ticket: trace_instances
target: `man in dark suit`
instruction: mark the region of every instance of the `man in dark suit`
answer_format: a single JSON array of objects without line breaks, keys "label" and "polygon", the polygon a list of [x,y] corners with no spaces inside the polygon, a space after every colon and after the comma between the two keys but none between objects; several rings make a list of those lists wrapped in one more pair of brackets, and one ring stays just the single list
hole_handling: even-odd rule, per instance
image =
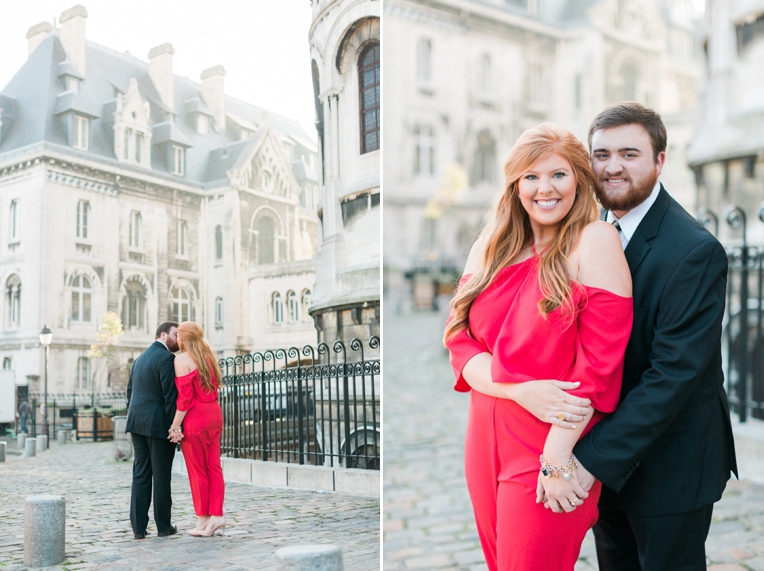
[{"label": "man in dark suit", "polygon": [[728,261],[723,247],[667,193],[657,179],[665,160],[666,131],[659,114],[637,103],[627,102],[610,106],[596,117],[588,133],[593,169],[598,180],[597,195],[607,214],[607,220],[617,226],[633,280],[634,324],[626,351],[621,401],[616,411],[600,422],[575,446],[574,453],[580,465],[578,478],[586,490],[593,482],[592,474],[603,482],[599,520],[594,530],[601,571],[685,571],[706,570],[705,545],[714,502],[719,500],[732,471],[737,470],[727,397],[723,385],[721,338]]},{"label": "man in dark suit", "polygon": [[128,414],[126,432],[132,433],[134,456],[130,517],[135,539],[144,539],[149,519],[148,513],[152,495],[152,479],[153,485],[154,518],[160,538],[177,533],[177,528],[171,524],[171,471],[176,445],[168,440],[169,429],[176,411],[177,390],[175,385],[174,352],[178,350],[177,337],[177,322],[164,322],[157,328],[155,341],[133,364],[127,389]]}]

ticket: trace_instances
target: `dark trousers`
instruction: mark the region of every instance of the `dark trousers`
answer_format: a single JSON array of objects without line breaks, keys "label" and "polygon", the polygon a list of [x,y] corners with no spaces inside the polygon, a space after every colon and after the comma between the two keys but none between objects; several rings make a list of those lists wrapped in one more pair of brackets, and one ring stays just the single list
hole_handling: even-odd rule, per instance
[{"label": "dark trousers", "polygon": [[649,517],[638,515],[609,506],[600,504],[599,520],[593,528],[600,571],[706,571],[705,542],[710,527],[713,504],[685,513]]},{"label": "dark trousers", "polygon": [[131,496],[130,517],[133,533],[141,533],[145,532],[149,519],[148,513],[152,497],[152,482],[153,490],[154,518],[158,532],[163,532],[169,530],[171,523],[171,472],[176,446],[168,440],[136,434],[132,434],[132,440],[134,451],[133,476]]}]

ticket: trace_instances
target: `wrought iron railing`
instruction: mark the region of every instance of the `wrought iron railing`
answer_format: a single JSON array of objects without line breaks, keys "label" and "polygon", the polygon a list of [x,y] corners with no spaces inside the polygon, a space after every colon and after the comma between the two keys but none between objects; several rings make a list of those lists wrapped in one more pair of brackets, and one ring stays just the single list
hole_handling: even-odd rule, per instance
[{"label": "wrought iron railing", "polygon": [[[725,386],[732,411],[737,414],[741,422],[745,422],[749,416],[764,420],[764,245],[752,246],[748,244],[747,235],[748,228],[745,212],[739,206],[729,205],[723,214],[723,220],[740,238],[737,243],[725,245],[728,258],[727,300],[724,320],[722,345],[725,375]],[[719,216],[707,209],[701,209],[696,216],[715,236],[719,233]],[[758,218],[764,223],[764,202],[758,211]]]},{"label": "wrought iron railing", "polygon": [[[224,422],[220,452],[227,456],[279,462],[372,469],[379,469],[381,461],[380,359],[367,357],[369,351],[377,355],[381,340],[375,335],[366,344],[353,338],[347,346],[339,340],[333,343],[252,353],[219,361],[223,377],[219,396]],[[88,395],[48,394],[49,428],[51,438],[55,438],[57,429],[77,429],[76,437],[96,440],[113,439],[112,416],[126,414],[126,393],[97,393]],[[40,407],[44,395],[30,394],[31,415],[28,421],[28,431],[33,437],[42,431]]]},{"label": "wrought iron railing", "polygon": [[[219,399],[225,419],[220,452],[228,456],[278,462],[374,469],[379,469],[381,456],[380,379],[380,358],[369,359],[364,356],[364,343],[354,338],[347,346],[341,340],[331,344],[258,352],[219,361],[224,377]],[[367,347],[376,352],[380,344],[379,337],[370,337]]]}]

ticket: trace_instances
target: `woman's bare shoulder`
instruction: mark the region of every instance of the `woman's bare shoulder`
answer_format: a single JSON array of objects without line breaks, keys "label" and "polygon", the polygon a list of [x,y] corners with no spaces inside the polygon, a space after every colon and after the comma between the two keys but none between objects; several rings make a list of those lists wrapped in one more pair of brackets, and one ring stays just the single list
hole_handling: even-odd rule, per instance
[{"label": "woman's bare shoulder", "polygon": [[584,229],[576,252],[578,271],[577,281],[587,286],[608,290],[618,295],[625,296],[631,296],[631,275],[623,251],[618,231],[610,224],[604,221],[596,221],[587,225]]},{"label": "woman's bare shoulder", "polygon": [[179,376],[187,374],[197,367],[194,362],[188,353],[179,353],[175,358],[174,364],[175,366],[176,375]]}]

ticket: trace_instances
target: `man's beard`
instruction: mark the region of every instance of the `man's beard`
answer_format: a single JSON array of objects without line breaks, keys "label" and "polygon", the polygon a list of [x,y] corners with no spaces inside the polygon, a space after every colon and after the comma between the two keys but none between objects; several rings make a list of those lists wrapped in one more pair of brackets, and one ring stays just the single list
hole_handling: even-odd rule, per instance
[{"label": "man's beard", "polygon": [[168,338],[166,342],[166,344],[170,352],[174,353],[178,351],[179,347],[178,343],[173,341],[169,338]]},{"label": "man's beard", "polygon": [[618,211],[627,211],[634,208],[646,200],[650,195],[658,179],[658,173],[654,171],[647,175],[639,184],[635,184],[633,179],[629,179],[630,183],[630,187],[627,191],[615,196],[608,195],[605,186],[605,182],[603,178],[598,179],[595,189],[596,196],[603,208],[607,210]]}]

